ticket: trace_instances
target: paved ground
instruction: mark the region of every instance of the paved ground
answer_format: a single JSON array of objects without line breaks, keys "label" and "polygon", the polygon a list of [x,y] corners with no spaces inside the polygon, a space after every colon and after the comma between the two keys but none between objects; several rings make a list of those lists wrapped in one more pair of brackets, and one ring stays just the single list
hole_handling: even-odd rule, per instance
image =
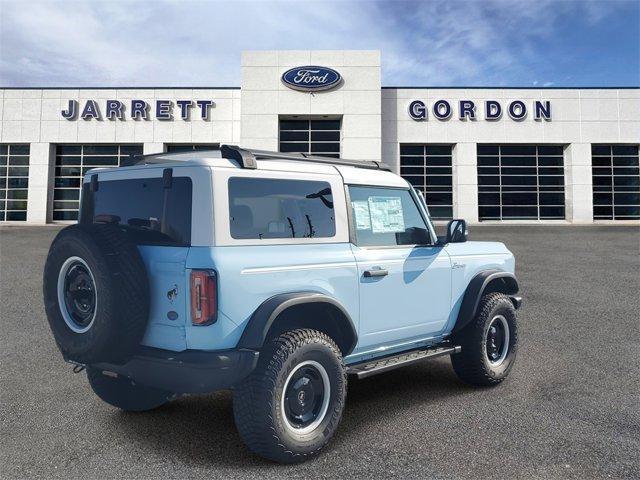
[{"label": "paved ground", "polygon": [[101,403],[91,392],[83,374],[75,376],[61,360],[47,327],[41,300],[41,272],[49,243],[57,230],[52,227],[0,229],[1,410],[0,477],[28,477],[103,478],[107,477],[254,478],[272,477],[371,478],[395,477],[490,478],[640,478],[640,230],[633,227],[507,227],[472,227],[471,239],[502,239],[516,255],[525,305],[521,315],[521,350],[511,377],[498,388],[482,390],[468,388],[456,380],[447,358],[350,383],[346,410],[337,437],[319,458],[299,466],[279,466],[259,460],[244,448],[233,426],[230,393],[183,398],[152,413],[126,414]]}]

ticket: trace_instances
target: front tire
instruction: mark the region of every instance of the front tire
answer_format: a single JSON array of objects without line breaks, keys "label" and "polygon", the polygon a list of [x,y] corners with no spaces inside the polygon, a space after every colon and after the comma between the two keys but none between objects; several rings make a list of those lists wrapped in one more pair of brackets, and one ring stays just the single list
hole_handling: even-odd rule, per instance
[{"label": "front tire", "polygon": [[241,437],[250,450],[265,458],[284,463],[291,463],[303,461],[317,454],[333,437],[342,416],[346,395],[346,373],[340,351],[333,340],[323,333],[309,329],[301,329],[284,333],[266,345],[260,355],[260,359],[255,371],[235,389],[233,402],[235,422]]},{"label": "front tire", "polygon": [[103,401],[124,411],[140,412],[155,409],[167,403],[173,396],[170,392],[137,384],[130,379],[120,376],[115,377],[105,374],[98,369],[87,367],[87,376],[91,387],[95,394]]},{"label": "front tire", "polygon": [[513,304],[506,294],[495,292],[482,296],[475,318],[453,338],[462,348],[462,352],[451,356],[452,365],[455,372],[462,381],[475,386],[492,386],[501,383],[508,375],[515,361],[517,350],[518,336],[516,311]]}]

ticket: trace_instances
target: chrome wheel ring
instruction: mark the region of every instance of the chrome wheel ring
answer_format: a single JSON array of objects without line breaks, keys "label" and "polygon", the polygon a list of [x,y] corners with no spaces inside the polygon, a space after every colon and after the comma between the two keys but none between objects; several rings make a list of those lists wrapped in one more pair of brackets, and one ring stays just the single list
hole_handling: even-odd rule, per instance
[{"label": "chrome wheel ring", "polygon": [[87,263],[80,257],[74,256],[68,258],[63,264],[59,272],[57,284],[57,295],[60,311],[67,326],[75,333],[85,333],[90,329],[94,322],[97,310],[97,295],[95,279]]},{"label": "chrome wheel ring", "polygon": [[485,355],[488,362],[492,367],[498,367],[504,362],[509,352],[509,347],[510,335],[508,322],[503,315],[497,315],[492,318],[486,336],[486,340]]},{"label": "chrome wheel ring", "polygon": [[328,410],[331,391],[329,377],[325,368],[318,361],[308,360],[297,365],[289,374],[284,384],[280,404],[280,408],[285,427],[289,432],[298,435],[305,435],[316,429],[323,421]]}]

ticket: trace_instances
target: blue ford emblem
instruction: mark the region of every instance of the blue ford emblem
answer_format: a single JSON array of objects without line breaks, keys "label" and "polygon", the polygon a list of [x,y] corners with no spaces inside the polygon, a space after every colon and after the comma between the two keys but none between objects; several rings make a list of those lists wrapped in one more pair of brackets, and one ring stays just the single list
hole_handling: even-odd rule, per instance
[{"label": "blue ford emblem", "polygon": [[282,76],[283,83],[290,88],[302,91],[319,91],[331,89],[339,84],[342,79],[341,75],[336,71],[329,68],[318,66],[303,66],[293,68],[285,72]]}]

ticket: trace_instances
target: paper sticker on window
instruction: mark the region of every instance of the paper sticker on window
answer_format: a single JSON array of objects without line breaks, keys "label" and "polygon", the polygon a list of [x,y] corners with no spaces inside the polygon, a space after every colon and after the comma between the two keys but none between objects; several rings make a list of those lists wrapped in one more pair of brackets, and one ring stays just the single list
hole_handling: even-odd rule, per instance
[{"label": "paper sticker on window", "polygon": [[375,197],[369,197],[368,201],[371,220],[372,233],[389,233],[404,232],[405,228],[401,197],[383,197],[377,196]]},{"label": "paper sticker on window", "polygon": [[353,201],[352,204],[355,219],[356,229],[359,230],[371,230],[371,221],[369,207],[368,203],[365,201]]}]

